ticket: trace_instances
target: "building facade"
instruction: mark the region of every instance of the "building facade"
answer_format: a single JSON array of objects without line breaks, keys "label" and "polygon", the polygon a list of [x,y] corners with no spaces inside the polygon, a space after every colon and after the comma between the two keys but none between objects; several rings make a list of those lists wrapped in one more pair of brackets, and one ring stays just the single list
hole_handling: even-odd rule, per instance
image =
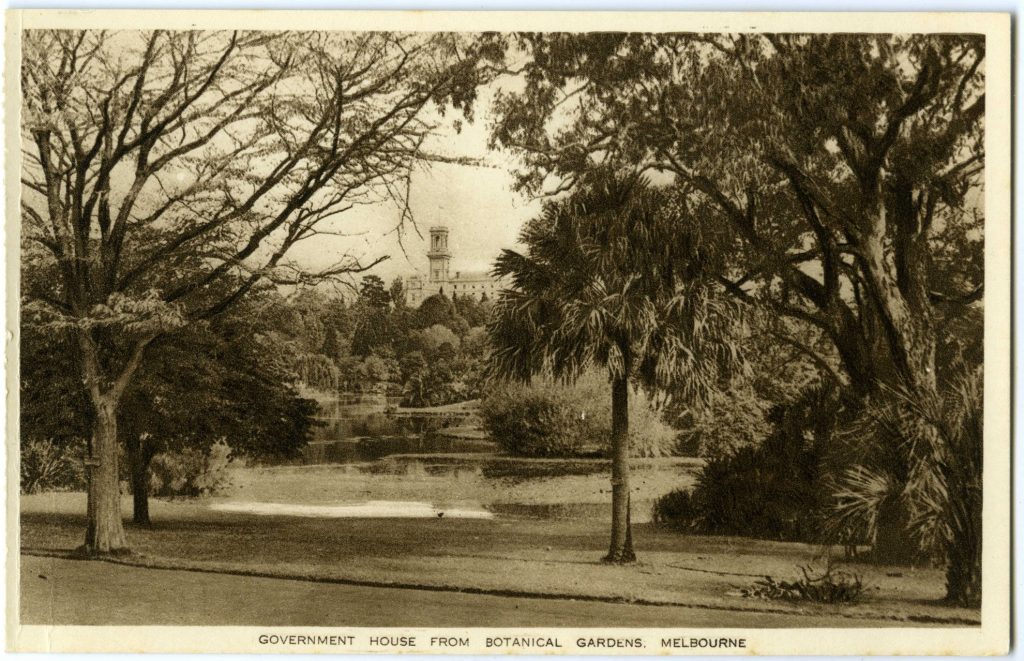
[{"label": "building facade", "polygon": [[450,298],[454,296],[471,296],[479,300],[485,297],[492,300],[499,294],[502,287],[501,281],[486,272],[451,272],[450,267],[452,255],[448,247],[448,238],[449,232],[447,226],[430,227],[430,245],[427,255],[429,266],[427,277],[415,275],[406,279],[407,304],[417,308],[427,297],[440,293]]}]

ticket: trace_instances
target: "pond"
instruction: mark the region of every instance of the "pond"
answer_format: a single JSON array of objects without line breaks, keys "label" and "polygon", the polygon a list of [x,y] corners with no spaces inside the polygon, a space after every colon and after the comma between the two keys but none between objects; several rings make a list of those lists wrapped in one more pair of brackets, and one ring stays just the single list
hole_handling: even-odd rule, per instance
[{"label": "pond", "polygon": [[400,398],[376,394],[343,393],[333,396],[316,392],[313,396],[321,406],[314,437],[297,463],[309,465],[370,461],[391,455],[407,453],[438,453],[493,452],[496,448],[480,430],[478,421],[471,410],[457,407],[440,407],[436,409],[401,409],[397,406]]},{"label": "pond", "polygon": [[[236,467],[229,490],[210,504],[217,509],[262,515],[358,518],[434,517],[471,518],[610,518],[610,462],[605,459],[518,458],[502,455],[496,444],[486,438],[472,410],[398,410],[381,396],[360,396],[326,402],[323,426],[300,460],[287,465]],[[691,486],[702,461],[692,458],[634,459],[631,484],[634,522],[650,521],[651,506],[658,497],[675,489]]]}]

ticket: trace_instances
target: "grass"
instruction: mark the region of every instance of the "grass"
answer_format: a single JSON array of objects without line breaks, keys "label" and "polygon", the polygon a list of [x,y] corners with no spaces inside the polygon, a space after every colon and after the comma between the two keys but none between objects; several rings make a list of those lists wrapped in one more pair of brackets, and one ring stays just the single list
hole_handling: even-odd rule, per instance
[{"label": "grass", "polygon": [[[607,543],[607,522],[589,519],[555,521],[502,518],[487,521],[444,519],[311,519],[212,512],[200,501],[178,502],[153,501],[152,528],[129,527],[129,538],[138,556],[132,561],[146,565],[372,584],[672,604],[751,611],[976,624],[979,611],[942,606],[943,575],[940,569],[843,565],[861,575],[867,590],[861,604],[843,606],[761,601],[742,597],[741,591],[759,577],[799,577],[799,567],[822,562],[820,549],[809,545],[720,537],[685,536],[643,524],[635,526],[634,534],[641,562],[633,566],[607,566],[599,562]],[[65,553],[80,544],[84,528],[83,494],[40,494],[21,498],[21,546],[32,554]]]}]

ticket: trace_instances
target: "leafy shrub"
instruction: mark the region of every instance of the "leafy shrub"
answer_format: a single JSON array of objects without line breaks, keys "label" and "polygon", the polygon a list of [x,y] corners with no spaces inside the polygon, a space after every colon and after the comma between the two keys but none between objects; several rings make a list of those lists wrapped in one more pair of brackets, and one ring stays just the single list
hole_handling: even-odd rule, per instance
[{"label": "leafy shrub", "polygon": [[596,449],[599,432],[594,426],[592,417],[588,420],[587,412],[570,390],[561,390],[556,387],[524,387],[510,386],[490,394],[482,400],[480,412],[487,430],[507,454],[519,456],[572,456]]},{"label": "leafy shrub", "polygon": [[[611,420],[611,387],[600,372],[588,372],[572,385],[564,385],[547,380],[536,380],[530,385],[508,384],[490,389],[482,399],[480,413],[487,430],[508,454],[523,456],[572,456],[606,454],[610,446]],[[660,456],[673,453],[677,446],[677,432],[665,423],[642,392],[631,391],[629,414],[631,452],[635,456]]]},{"label": "leafy shrub", "polygon": [[194,448],[186,448],[178,451],[162,453],[154,457],[150,466],[150,493],[155,496],[164,497],[193,497],[215,493],[229,486],[229,466],[231,462],[231,449],[226,443],[217,442],[207,452]]},{"label": "leafy shrub", "polygon": [[819,541],[823,518],[829,505],[829,495],[825,487],[824,450],[840,405],[838,399],[830,392],[813,390],[792,405],[775,407],[769,416],[775,430],[760,445],[741,447],[710,458],[702,468],[692,492],[675,491],[656,501],[653,510],[654,520],[662,525],[707,534],[739,535],[765,539],[814,542]]},{"label": "leafy shrub", "polygon": [[83,460],[86,449],[84,441],[58,443],[51,439],[29,439],[22,443],[20,458],[20,484],[22,493],[34,493],[47,490],[83,490],[86,486],[85,474]]},{"label": "leafy shrub", "polygon": [[658,498],[653,504],[652,519],[655,524],[666,527],[678,528],[684,530],[689,530],[698,519],[698,513],[695,509],[692,493],[689,489],[676,489]]},{"label": "leafy shrub", "polygon": [[458,349],[460,345],[460,338],[449,328],[440,324],[435,324],[420,331],[413,331],[411,341],[416,343],[428,351],[435,351],[444,344],[449,344],[453,349]]},{"label": "leafy shrub", "polygon": [[864,586],[861,577],[857,574],[840,571],[833,572],[830,565],[821,576],[813,577],[809,567],[801,567],[802,577],[794,581],[777,581],[770,576],[766,576],[758,581],[751,587],[741,591],[742,596],[773,600],[806,601],[833,604],[858,602],[863,594]]}]

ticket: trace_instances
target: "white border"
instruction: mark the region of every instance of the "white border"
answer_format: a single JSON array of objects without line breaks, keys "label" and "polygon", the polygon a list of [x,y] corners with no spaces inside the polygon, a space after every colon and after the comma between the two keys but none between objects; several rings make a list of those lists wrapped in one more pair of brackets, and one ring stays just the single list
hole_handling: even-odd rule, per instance
[{"label": "white border", "polygon": [[[825,652],[910,654],[1001,653],[1009,626],[1009,575],[999,576],[989,569],[1007,557],[994,550],[1010,551],[1009,510],[989,506],[995,501],[1004,502],[1009,492],[1009,414],[1010,284],[1010,175],[1009,18],[997,15],[890,14],[795,14],[759,13],[708,14],[612,13],[570,14],[555,12],[528,14],[486,12],[346,14],[345,29],[483,29],[557,29],[680,30],[736,31],[771,30],[891,32],[905,24],[905,31],[984,31],[990,36],[986,61],[988,87],[986,122],[986,341],[985,568],[981,630],[921,629],[864,630],[800,629],[742,631],[754,644],[751,651],[762,653],[812,654]],[[139,651],[142,640],[150,651],[236,651],[254,648],[248,640],[253,628],[218,627],[214,636],[205,628],[22,627],[8,645],[17,649]],[[63,21],[77,25],[190,27],[228,22],[234,27],[260,27],[271,19],[276,27],[323,27],[323,16],[314,12],[288,13],[205,11],[201,13],[157,14],[134,11],[102,14],[64,13],[8,15],[8,49],[15,45],[17,18],[26,26]],[[9,226],[6,238],[8,249],[8,302],[17,303],[17,232]],[[8,507],[8,561],[17,560],[16,507]],[[17,501],[17,475],[7,474],[9,505]],[[18,143],[16,122],[7,121],[7,145]],[[8,218],[16,217],[17,200],[8,200]],[[8,121],[15,116],[10,96],[6,108]],[[559,630],[560,637],[571,637],[571,630]],[[15,80],[8,62],[8,82]],[[7,352],[8,365],[17,353]],[[306,3],[321,8],[324,3]]]}]

